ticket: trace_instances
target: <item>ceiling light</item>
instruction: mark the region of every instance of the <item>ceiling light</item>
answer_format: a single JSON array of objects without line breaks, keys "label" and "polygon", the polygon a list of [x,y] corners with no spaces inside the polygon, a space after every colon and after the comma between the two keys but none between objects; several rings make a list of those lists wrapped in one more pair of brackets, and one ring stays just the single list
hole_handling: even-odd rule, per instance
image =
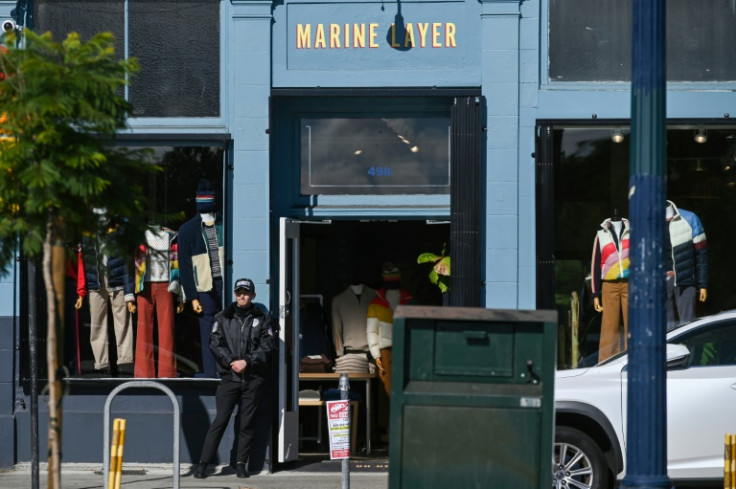
[{"label": "ceiling light", "polygon": [[695,133],[694,138],[695,142],[699,144],[703,144],[707,142],[707,134],[705,129],[703,128],[698,128]]},{"label": "ceiling light", "polygon": [[618,144],[623,142],[624,140],[624,135],[620,128],[617,128],[612,132],[611,139],[614,143]]}]

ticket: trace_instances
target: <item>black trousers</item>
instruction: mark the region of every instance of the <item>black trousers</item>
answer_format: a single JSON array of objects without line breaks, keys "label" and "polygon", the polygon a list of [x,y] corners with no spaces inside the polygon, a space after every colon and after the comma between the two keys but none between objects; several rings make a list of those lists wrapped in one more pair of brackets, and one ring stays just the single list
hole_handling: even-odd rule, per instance
[{"label": "black trousers", "polygon": [[239,404],[239,424],[236,461],[241,464],[247,462],[254,431],[254,417],[259,403],[264,382],[264,378],[259,375],[246,375],[243,383],[233,380],[231,374],[226,374],[222,379],[216,391],[216,415],[206,435],[200,458],[200,461],[210,463],[214,459],[223,434],[235,406]]}]

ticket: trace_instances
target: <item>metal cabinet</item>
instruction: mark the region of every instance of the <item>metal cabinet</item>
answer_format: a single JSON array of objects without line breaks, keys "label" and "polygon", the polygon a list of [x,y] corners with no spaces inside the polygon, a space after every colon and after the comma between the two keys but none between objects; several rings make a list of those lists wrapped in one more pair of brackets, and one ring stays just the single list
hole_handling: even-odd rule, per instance
[{"label": "metal cabinet", "polygon": [[551,468],[554,426],[553,393],[557,315],[556,311],[527,311],[453,307],[400,306],[394,314],[392,387],[390,417],[389,488],[469,488],[548,489],[551,484]]}]

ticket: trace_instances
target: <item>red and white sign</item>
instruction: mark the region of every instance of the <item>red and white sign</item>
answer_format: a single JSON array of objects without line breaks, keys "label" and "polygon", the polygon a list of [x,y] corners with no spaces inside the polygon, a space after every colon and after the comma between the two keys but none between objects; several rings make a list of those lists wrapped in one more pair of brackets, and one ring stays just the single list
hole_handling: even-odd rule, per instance
[{"label": "red and white sign", "polygon": [[350,457],[350,414],[351,416],[349,401],[345,400],[339,401],[327,401],[326,404],[328,423],[328,427],[330,446],[330,459],[345,459]]}]

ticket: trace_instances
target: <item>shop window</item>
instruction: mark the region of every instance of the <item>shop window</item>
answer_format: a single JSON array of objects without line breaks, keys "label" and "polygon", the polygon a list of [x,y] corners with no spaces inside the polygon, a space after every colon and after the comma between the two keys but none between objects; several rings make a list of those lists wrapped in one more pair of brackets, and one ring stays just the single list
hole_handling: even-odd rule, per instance
[{"label": "shop window", "polygon": [[450,117],[403,117],[390,115],[385,117],[305,117],[301,119],[301,195],[328,194],[448,194],[450,187]]},{"label": "shop window", "polygon": [[[551,164],[551,179],[540,178],[537,193],[538,198],[549,200],[538,204],[538,267],[553,266],[548,285],[540,278],[538,285],[538,303],[555,305],[560,317],[558,359],[561,367],[566,368],[597,363],[600,340],[601,314],[594,310],[591,289],[591,270],[594,240],[602,222],[615,214],[629,218],[628,197],[630,153],[629,131],[627,127],[613,126],[564,127],[552,125],[552,131],[539,131],[549,136],[553,150],[548,157]],[[691,125],[679,127],[669,126],[667,132],[667,172],[666,179],[667,199],[673,201],[679,208],[692,211],[701,219],[707,238],[708,260],[708,297],[706,302],[696,304],[697,315],[701,316],[736,307],[736,295],[733,291],[731,270],[736,267],[731,236],[732,217],[736,210],[736,127]],[[572,351],[573,323],[577,329],[578,351]],[[555,224],[550,232],[540,224],[549,219]],[[545,172],[543,158],[538,158],[538,172]],[[577,307],[572,297],[577,296]]]},{"label": "shop window", "polygon": [[[549,0],[549,82],[598,81],[629,81],[631,77],[632,27],[632,0],[603,0],[592,2],[577,0]],[[736,81],[736,54],[731,47],[736,41],[736,10],[731,0],[711,0],[696,2],[685,0],[667,0],[666,5],[666,58],[667,81]]]},{"label": "shop window", "polygon": [[218,117],[220,113],[220,0],[36,0],[35,5],[36,30],[40,32],[51,31],[56,40],[62,40],[68,32],[77,31],[84,40],[99,32],[111,31],[116,39],[115,49],[119,56],[130,56],[138,59],[141,70],[131,81],[128,99],[134,105],[134,117]]},{"label": "shop window", "polygon": [[[200,179],[209,180],[215,196],[214,212],[219,213],[223,210],[225,200],[223,180],[225,149],[221,144],[207,145],[195,146],[153,145],[155,163],[161,164],[163,170],[149,177],[146,186],[152,211],[163,216],[157,224],[176,232],[183,223],[197,214],[195,199]],[[82,258],[94,270],[95,250],[96,237],[84,236],[76,243],[70,243],[66,282],[64,311],[65,331],[61,341],[62,363],[71,377],[84,378],[116,377],[129,378],[133,376],[141,314],[140,306],[132,318],[132,328],[127,331],[130,343],[126,346],[132,362],[119,362],[116,342],[121,341],[120,332],[116,332],[112,311],[112,301],[108,303],[107,327],[109,342],[106,352],[110,361],[108,368],[96,368],[93,350],[92,326],[93,318],[90,311],[90,287],[88,282],[80,309],[74,308],[78,298],[77,256],[78,246],[82,245]],[[166,377],[192,377],[202,370],[199,324],[190,306],[173,316],[175,370]],[[46,336],[46,318],[44,282],[38,270],[34,294],[25,294],[30,298],[36,297],[36,302],[27,306],[36,310],[39,342],[43,343]],[[162,317],[154,315],[152,348],[156,372],[161,372],[159,340],[163,325],[158,323]],[[130,250],[130,257],[115,256],[107,257],[109,265],[115,260],[127,263],[130,276],[135,277],[134,258],[138,250]],[[41,354],[38,364],[39,378],[46,378],[46,356]],[[27,356],[21,360],[23,378],[30,378],[30,363]],[[21,328],[23,343],[28,346],[27,328]],[[177,304],[176,288],[170,296],[172,303]],[[108,268],[108,281],[113,273],[111,264]],[[28,355],[28,347],[21,348],[22,355]],[[136,288],[136,299],[140,294],[140,288]],[[43,352],[46,348],[39,346],[38,351]],[[168,254],[166,258],[179,258]]]}]

